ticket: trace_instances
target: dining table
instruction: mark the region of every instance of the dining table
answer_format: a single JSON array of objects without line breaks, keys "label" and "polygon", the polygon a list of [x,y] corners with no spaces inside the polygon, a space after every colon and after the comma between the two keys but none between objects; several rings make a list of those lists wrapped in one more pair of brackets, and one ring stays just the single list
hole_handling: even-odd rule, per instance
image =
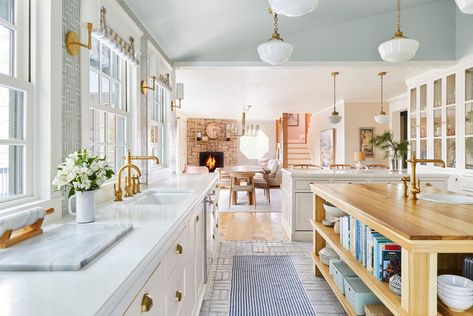
[{"label": "dining table", "polygon": [[[269,174],[269,170],[256,165],[236,165],[234,166],[230,166],[222,168],[220,172],[228,174],[236,175],[238,177],[233,177],[229,180],[232,181],[233,185],[238,185],[240,180],[244,178],[250,185],[254,183],[254,176],[259,173],[262,174],[265,179],[267,179],[267,175]],[[235,191],[230,192],[231,205],[237,205],[237,193],[239,192]],[[251,194],[249,192],[249,205],[256,205],[256,198],[254,190]]]}]

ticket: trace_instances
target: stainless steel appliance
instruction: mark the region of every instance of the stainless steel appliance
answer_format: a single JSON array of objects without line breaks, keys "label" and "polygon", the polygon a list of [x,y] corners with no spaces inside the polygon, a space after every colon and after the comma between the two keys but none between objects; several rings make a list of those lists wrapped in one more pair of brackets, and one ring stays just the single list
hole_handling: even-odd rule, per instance
[{"label": "stainless steel appliance", "polygon": [[217,210],[218,200],[218,189],[213,189],[207,194],[204,205],[205,222],[205,240],[206,240],[204,248],[205,256],[205,283],[208,283],[208,279],[214,263],[219,241],[218,236],[218,214]]}]

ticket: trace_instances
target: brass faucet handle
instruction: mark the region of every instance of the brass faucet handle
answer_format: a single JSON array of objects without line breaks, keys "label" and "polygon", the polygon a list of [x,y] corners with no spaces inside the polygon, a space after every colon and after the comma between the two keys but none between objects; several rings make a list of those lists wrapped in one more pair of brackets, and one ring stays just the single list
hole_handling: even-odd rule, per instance
[{"label": "brass faucet handle", "polygon": [[125,178],[125,197],[133,197],[133,191],[132,184],[130,178],[129,180],[127,175]]},{"label": "brass faucet handle", "polygon": [[135,176],[136,180],[136,193],[141,193],[141,186],[140,177],[137,175]]},{"label": "brass faucet handle", "polygon": [[131,177],[131,182],[132,194],[135,195],[137,191],[136,186],[136,177],[134,176]]},{"label": "brass faucet handle", "polygon": [[117,186],[115,182],[114,185],[114,193],[115,199],[113,200],[119,202],[123,200],[122,197],[122,191],[121,189],[117,190]]},{"label": "brass faucet handle", "polygon": [[417,193],[420,193],[421,191],[421,187],[420,183],[421,183],[419,178],[417,178],[417,190],[418,188]]},{"label": "brass faucet handle", "polygon": [[401,179],[401,180],[403,183],[403,197],[408,197],[408,182],[410,182],[410,176],[403,176]]}]

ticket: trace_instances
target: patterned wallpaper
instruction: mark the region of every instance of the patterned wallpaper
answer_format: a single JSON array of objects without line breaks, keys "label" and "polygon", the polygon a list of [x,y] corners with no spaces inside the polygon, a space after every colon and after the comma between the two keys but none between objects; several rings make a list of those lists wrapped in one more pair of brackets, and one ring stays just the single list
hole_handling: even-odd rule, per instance
[{"label": "patterned wallpaper", "polygon": [[[63,41],[62,80],[63,87],[62,96],[62,131],[63,141],[62,152],[63,156],[75,151],[80,148],[81,144],[81,87],[80,64],[80,56],[70,56],[67,52]],[[67,31],[72,30],[79,32],[80,24],[80,0],[63,0],[63,39]]]}]

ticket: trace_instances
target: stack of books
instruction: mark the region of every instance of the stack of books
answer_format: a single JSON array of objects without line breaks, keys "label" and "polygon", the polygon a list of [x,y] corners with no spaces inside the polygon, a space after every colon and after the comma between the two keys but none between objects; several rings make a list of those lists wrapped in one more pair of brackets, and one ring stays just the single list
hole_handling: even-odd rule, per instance
[{"label": "stack of books", "polygon": [[340,242],[343,248],[351,252],[358,261],[371,273],[379,280],[384,282],[388,282],[390,277],[401,272],[401,247],[398,245],[353,217],[345,216],[340,219]]}]

